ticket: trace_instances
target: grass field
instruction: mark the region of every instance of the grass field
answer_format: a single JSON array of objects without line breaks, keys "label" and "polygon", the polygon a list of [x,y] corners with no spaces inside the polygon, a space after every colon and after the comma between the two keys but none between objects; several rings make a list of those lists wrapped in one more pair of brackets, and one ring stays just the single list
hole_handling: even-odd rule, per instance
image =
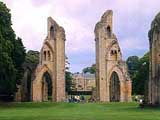
[{"label": "grass field", "polygon": [[137,103],[87,103],[83,104],[79,103],[51,103],[48,102],[44,103],[18,103],[6,104],[0,105],[0,120],[160,120],[160,109],[156,108],[155,109],[151,108],[147,108],[143,109],[139,108]]}]

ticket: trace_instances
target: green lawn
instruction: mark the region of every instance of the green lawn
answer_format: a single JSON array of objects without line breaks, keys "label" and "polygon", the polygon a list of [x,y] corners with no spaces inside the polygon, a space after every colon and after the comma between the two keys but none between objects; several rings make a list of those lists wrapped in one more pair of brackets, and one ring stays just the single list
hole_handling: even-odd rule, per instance
[{"label": "green lawn", "polygon": [[143,109],[139,108],[137,103],[87,103],[83,104],[79,103],[52,103],[46,102],[48,103],[14,103],[10,104],[0,105],[0,120],[160,120],[160,109],[156,108],[155,109],[147,108]]}]

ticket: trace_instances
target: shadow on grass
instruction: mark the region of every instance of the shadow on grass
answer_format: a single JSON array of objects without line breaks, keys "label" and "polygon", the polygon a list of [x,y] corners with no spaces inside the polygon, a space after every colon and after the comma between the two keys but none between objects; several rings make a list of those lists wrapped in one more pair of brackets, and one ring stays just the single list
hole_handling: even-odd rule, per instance
[{"label": "shadow on grass", "polygon": [[0,106],[0,108],[46,108],[58,106],[60,104],[62,103],[47,102],[35,102],[37,103],[31,102],[4,102],[2,103],[1,101]]},{"label": "shadow on grass", "polygon": [[86,108],[86,107],[90,109],[103,109],[111,111],[113,110],[120,111],[136,111],[138,112],[144,110],[142,111],[146,111],[153,110],[160,111],[160,108],[147,107],[143,108],[139,107],[139,104],[134,102],[130,103],[120,103],[116,102],[106,103],[83,103],[85,104],[77,103],[65,103],[61,102],[57,103],[53,102],[8,102],[2,103],[1,101],[0,106],[0,108],[7,108],[5,109],[12,108],[39,108],[37,109],[42,108],[57,108],[55,107],[63,109],[76,108],[76,109],[80,107],[81,108]]}]

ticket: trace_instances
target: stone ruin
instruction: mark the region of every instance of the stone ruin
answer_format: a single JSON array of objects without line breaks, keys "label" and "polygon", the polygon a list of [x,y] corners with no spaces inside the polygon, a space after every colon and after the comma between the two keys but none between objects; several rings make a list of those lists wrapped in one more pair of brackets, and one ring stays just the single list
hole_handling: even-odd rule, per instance
[{"label": "stone ruin", "polygon": [[105,102],[105,101],[110,102],[124,102],[131,101],[131,91],[132,87],[130,78],[128,74],[126,63],[122,60],[122,56],[121,51],[119,46],[118,41],[114,33],[113,32],[113,22],[112,20],[113,14],[112,10],[107,10],[103,15],[101,18],[101,20],[96,24],[95,29],[96,52],[96,72],[97,100]]},{"label": "stone ruin", "polygon": [[149,75],[148,90],[148,94],[147,98],[148,96],[147,104],[155,106],[160,105],[160,13],[158,13],[152,22],[151,27],[151,28],[148,34],[149,38],[150,52],[150,58]]},{"label": "stone ruin", "polygon": [[[118,41],[114,33],[113,34],[112,19],[113,13],[110,9],[103,14],[103,15],[100,21],[96,24],[95,29],[96,53],[96,91],[97,97],[96,95],[98,101],[117,102],[124,102],[131,101],[131,91],[132,87],[130,78],[128,74],[127,69],[126,63],[122,60],[122,56]],[[66,97],[65,94],[65,33],[64,29],[57,24],[50,16],[48,20],[47,36],[43,43],[42,50],[41,48],[40,54],[39,63],[37,67],[32,70],[31,75],[32,73],[31,82],[31,86],[28,94],[30,95],[29,98],[31,101],[38,102],[47,101],[49,100],[58,102],[60,101],[64,101]],[[20,89],[17,94],[18,98],[20,98]],[[22,89],[26,88],[25,84],[20,87]],[[22,91],[21,97],[25,98],[24,94]],[[22,79],[25,80],[21,83],[26,83],[26,79]],[[23,76],[26,78],[26,74]],[[95,92],[94,95],[95,98]],[[16,99],[19,100],[21,99]]]}]

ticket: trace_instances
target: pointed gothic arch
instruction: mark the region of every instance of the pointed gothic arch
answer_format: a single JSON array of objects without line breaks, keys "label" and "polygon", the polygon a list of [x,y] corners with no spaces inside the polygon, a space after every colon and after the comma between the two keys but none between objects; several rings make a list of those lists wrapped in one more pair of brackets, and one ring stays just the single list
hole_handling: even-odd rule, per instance
[{"label": "pointed gothic arch", "polygon": [[112,34],[111,29],[112,28],[108,25],[106,29],[107,34],[108,38],[111,38]]},{"label": "pointed gothic arch", "polygon": [[[43,65],[43,67],[42,65],[40,69],[39,67],[39,71],[37,67],[38,72],[37,70],[36,73],[37,74],[39,74],[35,77],[37,78],[33,81],[33,99],[34,101],[38,101],[43,102],[41,101],[46,101],[50,100],[48,98],[49,95],[51,97],[54,102],[54,97],[52,96],[55,96],[54,91],[53,85],[54,79],[53,73],[52,72],[48,66],[47,65]],[[53,88],[49,90],[49,85],[50,86],[51,86],[50,88]],[[52,93],[52,95],[50,94],[48,94],[48,92]]]},{"label": "pointed gothic arch", "polygon": [[54,36],[54,29],[53,24],[50,28],[50,36],[53,40]]},{"label": "pointed gothic arch", "polygon": [[41,93],[42,91],[41,95],[42,93],[42,101],[47,101],[52,100],[54,96],[52,96],[52,92],[53,88],[52,80],[51,76],[47,70],[46,73],[45,71],[42,77],[42,88]]},{"label": "pointed gothic arch", "polygon": [[113,71],[110,78],[109,91],[110,89],[110,102],[119,102],[120,100],[120,82],[118,74],[114,71]]},{"label": "pointed gothic arch", "polygon": [[28,102],[32,100],[31,96],[32,92],[32,72],[33,70],[29,67],[25,67],[24,70],[24,74],[23,79],[21,83],[22,87],[23,85],[22,90],[22,97],[21,101],[23,101]]}]

